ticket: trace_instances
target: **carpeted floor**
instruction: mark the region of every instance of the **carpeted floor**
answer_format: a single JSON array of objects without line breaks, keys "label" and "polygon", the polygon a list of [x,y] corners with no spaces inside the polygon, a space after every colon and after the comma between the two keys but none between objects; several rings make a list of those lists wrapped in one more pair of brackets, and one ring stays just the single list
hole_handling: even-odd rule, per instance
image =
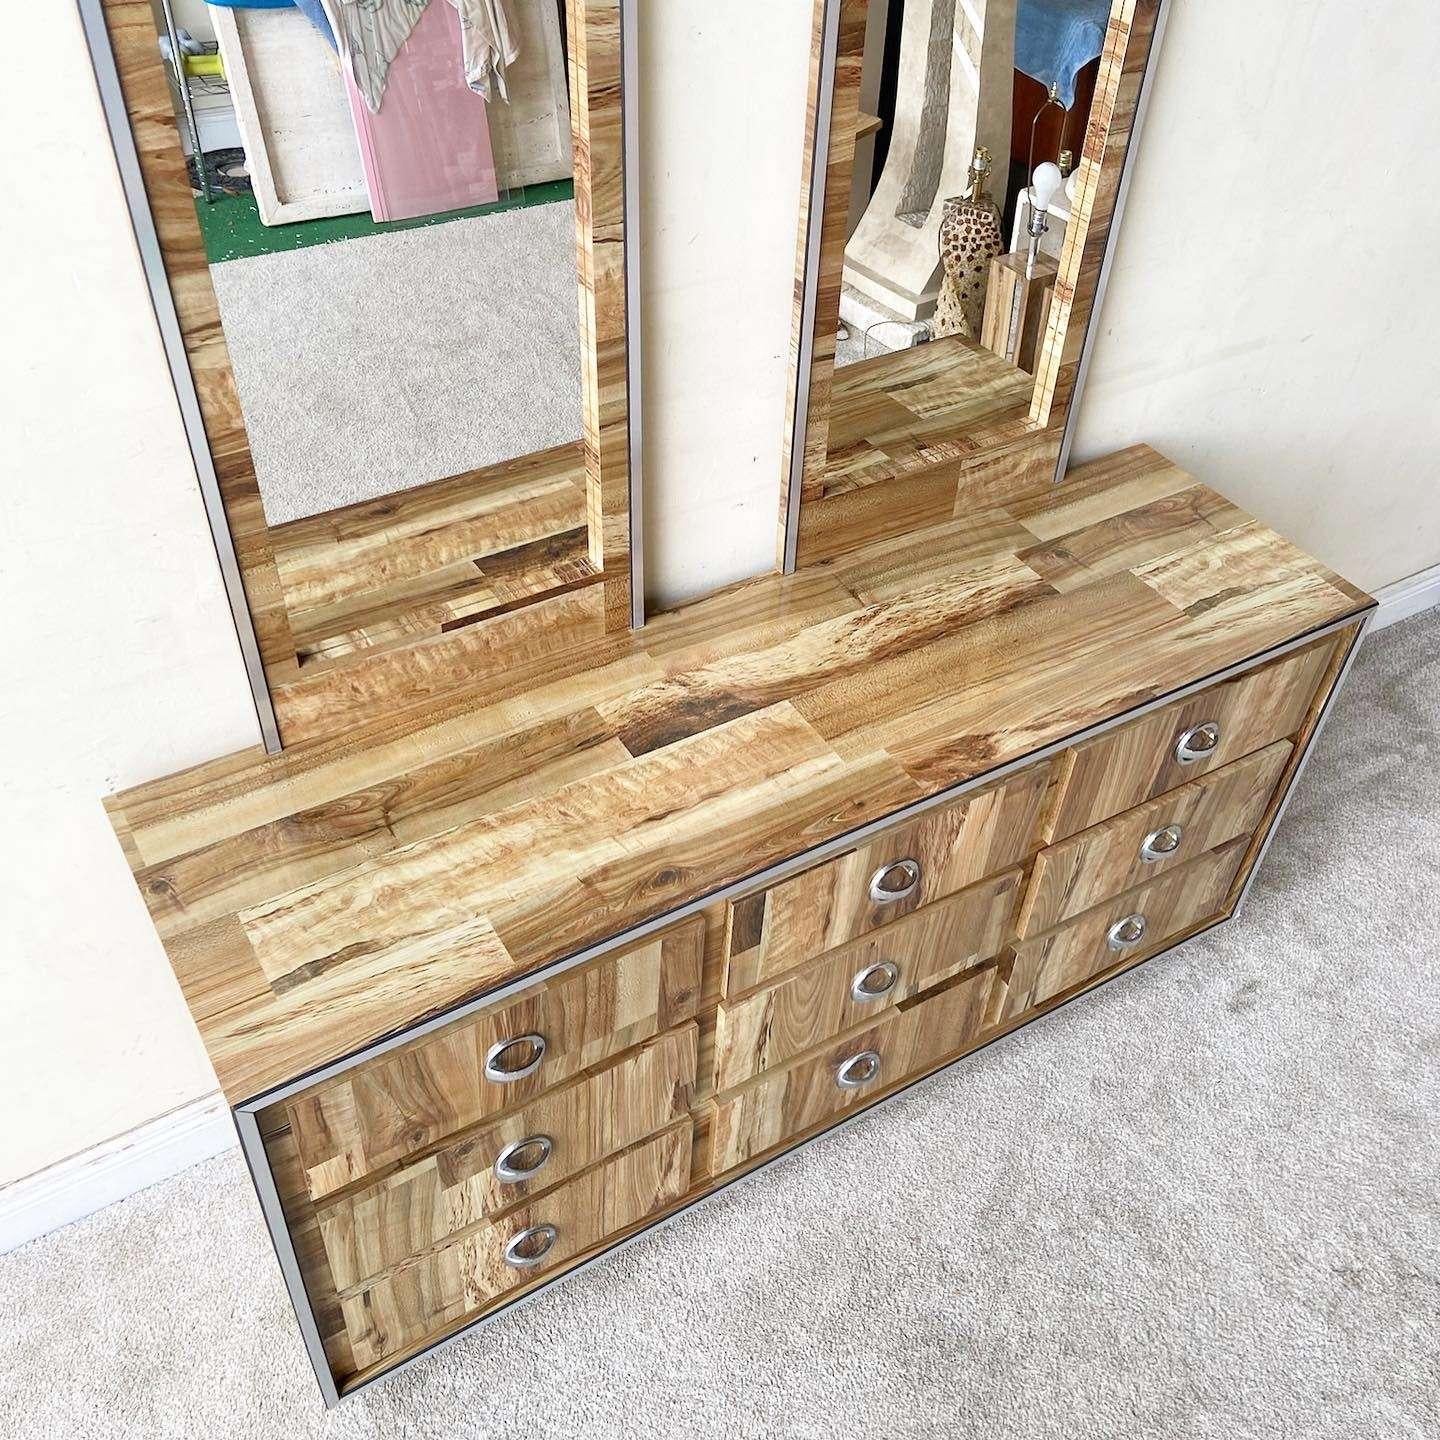
[{"label": "carpeted floor", "polygon": [[578,440],[583,430],[574,205],[565,201],[225,262],[211,267],[267,519],[275,525]]},{"label": "carpeted floor", "polygon": [[1243,919],[1056,1013],[839,1135],[825,1139],[506,1319],[328,1414],[322,1411],[238,1154],[220,1158],[0,1260],[0,1432],[32,1440],[119,1437],[674,1437],[1224,1437],[1418,1437],[1440,1434],[1440,612],[1375,636],[1330,726]]}]

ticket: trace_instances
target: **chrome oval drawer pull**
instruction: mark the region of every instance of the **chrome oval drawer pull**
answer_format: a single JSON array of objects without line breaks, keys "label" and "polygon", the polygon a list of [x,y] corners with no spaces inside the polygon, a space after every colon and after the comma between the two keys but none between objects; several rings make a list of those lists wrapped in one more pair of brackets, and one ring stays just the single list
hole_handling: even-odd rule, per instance
[{"label": "chrome oval drawer pull", "polygon": [[516,1234],[505,1247],[503,1255],[506,1264],[518,1269],[530,1268],[540,1263],[554,1246],[558,1238],[557,1228],[549,1223],[529,1227]]},{"label": "chrome oval drawer pull", "polygon": [[1107,937],[1110,950],[1121,951],[1132,948],[1142,942],[1145,937],[1148,926],[1145,916],[1137,913],[1128,916],[1118,921],[1109,929]]},{"label": "chrome oval drawer pull", "polygon": [[530,1033],[508,1040],[497,1042],[487,1052],[484,1065],[484,1074],[487,1079],[499,1083],[511,1083],[534,1074],[542,1063],[547,1047],[546,1039],[537,1033]]},{"label": "chrome oval drawer pull", "polygon": [[494,1173],[501,1182],[512,1184],[531,1179],[547,1165],[553,1154],[554,1145],[550,1136],[537,1134],[510,1143],[501,1150],[494,1163]]},{"label": "chrome oval drawer pull", "polygon": [[893,904],[907,899],[915,893],[920,884],[922,875],[921,866],[915,859],[907,857],[883,866],[872,875],[869,885],[870,899],[877,904]]},{"label": "chrome oval drawer pull", "polygon": [[876,1051],[868,1050],[859,1053],[840,1064],[837,1069],[836,1078],[837,1085],[842,1089],[858,1089],[874,1081],[879,1077],[881,1069],[881,1057]]},{"label": "chrome oval drawer pull", "polygon": [[1181,734],[1176,742],[1175,755],[1178,762],[1184,766],[1210,757],[1218,747],[1222,736],[1221,728],[1217,722],[1209,721],[1190,728]]},{"label": "chrome oval drawer pull", "polygon": [[858,1002],[868,1002],[883,998],[894,989],[900,977],[899,969],[894,963],[887,961],[872,965],[856,974],[852,979],[851,990],[852,998]]},{"label": "chrome oval drawer pull", "polygon": [[1176,853],[1183,839],[1184,831],[1181,825],[1172,824],[1152,832],[1145,837],[1140,853],[1143,862],[1152,863],[1165,859]]}]

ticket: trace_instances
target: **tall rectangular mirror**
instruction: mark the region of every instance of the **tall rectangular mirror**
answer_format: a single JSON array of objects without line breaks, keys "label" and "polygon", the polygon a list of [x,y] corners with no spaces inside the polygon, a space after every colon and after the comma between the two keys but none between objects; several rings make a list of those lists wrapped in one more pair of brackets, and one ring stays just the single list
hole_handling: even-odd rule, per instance
[{"label": "tall rectangular mirror", "polygon": [[1109,252],[1167,0],[816,0],[805,196],[798,261],[792,430],[786,450],[780,565],[790,571],[870,542],[954,520],[1042,490],[1062,477]]},{"label": "tall rectangular mirror", "polygon": [[81,0],[81,10],[268,748],[325,737],[482,688],[504,689],[641,622],[634,571],[638,438],[628,403],[638,366],[626,224],[633,195],[633,0]]}]

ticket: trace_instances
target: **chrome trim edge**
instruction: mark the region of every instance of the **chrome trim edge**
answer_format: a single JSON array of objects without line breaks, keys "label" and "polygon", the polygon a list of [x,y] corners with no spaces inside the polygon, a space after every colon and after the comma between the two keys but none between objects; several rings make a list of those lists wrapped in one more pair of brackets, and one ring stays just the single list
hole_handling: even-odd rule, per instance
[{"label": "chrome trim edge", "polygon": [[235,549],[180,328],[170,284],[142,176],[139,159],[100,0],[76,0],[135,239],[203,502],[265,750],[273,755],[282,749],[277,721]]},{"label": "chrome trim edge", "polygon": [[1258,850],[1232,909],[1232,915],[1237,916],[1243,911],[1258,873],[1283,820],[1301,779],[1317,748],[1318,743],[1335,705],[1347,682],[1356,659],[1371,630],[1377,609],[1372,607],[1361,617],[1359,629],[1318,717],[1309,741],[1291,778],[1290,783]]},{"label": "chrome trim edge", "polygon": [[789,485],[787,490],[782,573],[793,574],[797,566],[798,537],[805,459],[818,292],[818,283],[836,69],[838,64],[838,34],[842,0],[826,0],[818,81],[815,134],[809,192],[804,280],[797,353],[797,370],[791,446]]},{"label": "chrome trim edge", "polygon": [[1077,368],[1052,484],[1059,485],[1065,478],[1078,421],[1079,411],[1099,330],[1099,324],[1133,175],[1140,140],[1149,108],[1157,65],[1170,15],[1171,0],[1160,0],[1155,25],[1133,117],[1130,136],[1109,224],[1105,249],[1097,279],[1090,317]]},{"label": "chrome trim edge", "polygon": [[242,1151],[255,1188],[270,1237],[316,1379],[327,1408],[333,1408],[340,1399],[329,1364],[311,1300],[307,1291],[260,1132],[256,1112],[246,1107],[235,1107],[232,1113],[239,1135]]},{"label": "chrome trim edge", "polygon": [[637,0],[621,0],[621,113],[624,234],[623,255],[626,301],[627,431],[628,457],[628,549],[631,628],[642,629],[646,621],[644,535],[643,382],[641,307],[641,209],[639,26]]}]

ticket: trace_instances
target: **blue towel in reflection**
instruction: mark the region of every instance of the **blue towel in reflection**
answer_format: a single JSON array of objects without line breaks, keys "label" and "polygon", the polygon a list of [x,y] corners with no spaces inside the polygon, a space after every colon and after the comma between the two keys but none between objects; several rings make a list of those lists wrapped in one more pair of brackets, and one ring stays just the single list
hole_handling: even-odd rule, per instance
[{"label": "blue towel in reflection", "polygon": [[222,6],[226,8],[258,8],[263,9],[298,8],[321,33],[333,49],[337,48],[333,32],[320,0],[206,0],[209,4]]},{"label": "blue towel in reflection", "polygon": [[1074,106],[1077,75],[1083,67],[1102,53],[1111,6],[1110,0],[1019,0],[1016,23],[1016,67],[1049,89],[1055,86],[1060,102],[1067,110]]}]

